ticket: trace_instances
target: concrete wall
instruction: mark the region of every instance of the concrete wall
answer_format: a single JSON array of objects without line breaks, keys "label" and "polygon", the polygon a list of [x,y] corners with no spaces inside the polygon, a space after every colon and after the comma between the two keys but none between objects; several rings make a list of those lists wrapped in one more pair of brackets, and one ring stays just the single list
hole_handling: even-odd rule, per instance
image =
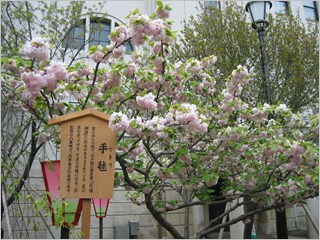
[{"label": "concrete wall", "polygon": [[[305,212],[301,206],[296,205],[290,208],[286,208],[287,224],[288,230],[292,230],[299,229],[306,230],[307,228],[307,221]],[[266,234],[273,235],[277,234],[276,233],[276,219],[275,210],[271,210],[266,212],[258,214],[257,220],[258,230]]]}]

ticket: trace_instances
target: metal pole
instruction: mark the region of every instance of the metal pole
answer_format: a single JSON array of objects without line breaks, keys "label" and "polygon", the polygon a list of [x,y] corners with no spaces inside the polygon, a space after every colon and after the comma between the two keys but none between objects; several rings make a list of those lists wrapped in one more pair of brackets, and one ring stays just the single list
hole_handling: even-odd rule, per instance
[{"label": "metal pole", "polygon": [[260,42],[260,46],[261,56],[262,66],[264,78],[264,80],[263,84],[265,92],[266,100],[268,104],[271,104],[271,99],[270,82],[269,71],[268,60],[265,47],[265,38],[263,33],[265,29],[261,28],[259,30],[258,28],[258,33]]},{"label": "metal pole", "polygon": [[61,227],[61,234],[60,235],[61,239],[69,239],[69,228],[64,226],[63,224]]},{"label": "metal pole", "polygon": [[[259,36],[260,43],[261,57],[264,80],[263,84],[267,103],[271,105],[271,98],[270,81],[269,70],[267,54],[266,52],[265,45],[264,29],[260,27],[257,31]],[[286,211],[284,207],[282,210],[278,209],[274,210],[276,211],[276,220],[277,238],[280,239],[288,239],[288,232],[287,228]]]},{"label": "metal pole", "polygon": [[99,218],[99,239],[103,239],[103,218]]}]

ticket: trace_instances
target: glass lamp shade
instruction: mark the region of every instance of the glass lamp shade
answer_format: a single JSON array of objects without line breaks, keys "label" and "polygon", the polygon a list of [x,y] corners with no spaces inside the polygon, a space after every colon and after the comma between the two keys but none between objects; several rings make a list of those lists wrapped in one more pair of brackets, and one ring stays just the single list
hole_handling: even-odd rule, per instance
[{"label": "glass lamp shade", "polygon": [[96,198],[94,198],[92,199],[95,213],[97,219],[98,218],[102,218],[106,217],[107,212],[109,204],[110,199]]},{"label": "glass lamp shade", "polygon": [[62,200],[60,194],[60,160],[55,160],[53,161],[41,161],[41,167],[43,175],[45,187],[47,194],[48,201],[50,205],[49,207],[51,212],[52,221],[52,225],[55,226],[58,218],[58,210],[64,207],[64,216],[65,220],[64,224],[67,222],[71,222],[74,226],[78,225],[78,224],[82,209],[82,199],[68,199],[63,202],[66,204],[62,204]]},{"label": "glass lamp shade", "polygon": [[268,26],[269,24],[267,17],[268,12],[271,8],[272,7],[272,3],[269,1],[252,1],[247,3],[245,8],[248,13],[250,14],[252,21],[252,27],[255,29],[264,28]]}]

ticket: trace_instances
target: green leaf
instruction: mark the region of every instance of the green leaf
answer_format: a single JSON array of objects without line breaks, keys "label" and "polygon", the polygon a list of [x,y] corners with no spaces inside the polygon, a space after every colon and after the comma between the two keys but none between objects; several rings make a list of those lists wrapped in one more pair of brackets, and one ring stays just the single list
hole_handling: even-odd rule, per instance
[{"label": "green leaf", "polygon": [[188,151],[188,146],[185,144],[181,145],[174,153],[175,158],[176,157],[180,157],[184,155],[188,154],[189,150]]},{"label": "green leaf", "polygon": [[162,1],[156,1],[156,5],[160,7],[163,7],[164,5]]},{"label": "green leaf", "polygon": [[98,49],[98,46],[94,45],[95,46],[91,46],[89,49],[89,53],[91,54],[95,53]]}]

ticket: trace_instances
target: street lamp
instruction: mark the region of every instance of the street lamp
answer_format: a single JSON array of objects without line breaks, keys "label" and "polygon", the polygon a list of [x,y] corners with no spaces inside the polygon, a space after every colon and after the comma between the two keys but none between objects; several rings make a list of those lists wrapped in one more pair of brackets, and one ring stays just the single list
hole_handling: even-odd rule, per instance
[{"label": "street lamp", "polygon": [[[258,31],[259,38],[260,42],[261,58],[263,72],[264,76],[264,80],[263,84],[267,103],[271,105],[271,96],[270,85],[269,70],[268,61],[265,46],[265,40],[264,33],[265,29],[270,25],[267,19],[268,10],[270,10],[273,4],[269,1],[251,1],[246,4],[245,9],[250,15],[252,20],[252,28]],[[277,239],[288,239],[288,235],[286,217],[286,213],[285,208],[281,209],[276,209],[276,217]]]},{"label": "street lamp", "polygon": [[262,31],[269,26],[269,23],[267,19],[267,11],[272,8],[272,3],[269,1],[253,1],[247,3],[245,8],[248,13],[250,14],[252,21],[252,27],[255,29],[261,29]]},{"label": "street lamp", "polygon": [[268,61],[265,46],[265,42],[264,31],[269,25],[269,23],[267,19],[267,11],[271,9],[272,5],[273,4],[269,1],[252,1],[247,3],[245,8],[248,13],[250,14],[252,21],[252,28],[256,30],[257,30],[259,36],[260,44],[261,56],[262,66],[264,77],[264,82],[263,82],[266,99],[267,103],[270,105],[271,101],[270,82]]}]

